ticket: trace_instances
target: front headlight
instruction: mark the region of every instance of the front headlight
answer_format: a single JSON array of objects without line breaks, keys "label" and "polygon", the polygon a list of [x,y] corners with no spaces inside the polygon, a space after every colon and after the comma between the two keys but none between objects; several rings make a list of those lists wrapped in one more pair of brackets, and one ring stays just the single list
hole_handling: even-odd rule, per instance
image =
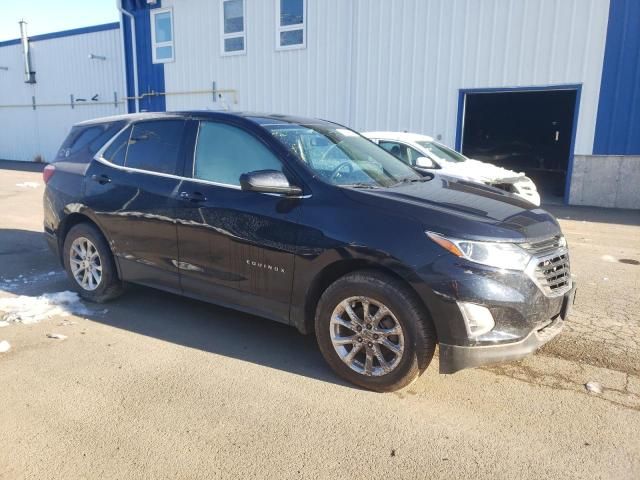
[{"label": "front headlight", "polygon": [[481,264],[498,268],[516,270],[524,270],[532,257],[527,252],[517,245],[512,243],[488,242],[474,241],[452,238],[448,238],[433,232],[425,232],[430,239],[456,256]]}]

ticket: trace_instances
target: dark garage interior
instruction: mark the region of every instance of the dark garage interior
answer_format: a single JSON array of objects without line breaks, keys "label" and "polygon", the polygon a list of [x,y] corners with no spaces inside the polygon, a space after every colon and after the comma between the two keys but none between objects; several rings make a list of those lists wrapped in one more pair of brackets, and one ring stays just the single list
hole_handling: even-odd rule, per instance
[{"label": "dark garage interior", "polygon": [[466,93],[462,146],[462,152],[468,157],[488,162],[519,172],[524,171],[536,184],[545,202],[561,201],[564,193],[574,127],[574,118],[577,90],[565,90],[515,91],[478,93]]}]

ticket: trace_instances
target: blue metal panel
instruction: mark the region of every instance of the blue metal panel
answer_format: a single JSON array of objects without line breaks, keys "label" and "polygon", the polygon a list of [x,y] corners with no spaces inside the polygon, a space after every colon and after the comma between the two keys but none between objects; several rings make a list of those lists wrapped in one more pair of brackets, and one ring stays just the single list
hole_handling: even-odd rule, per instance
[{"label": "blue metal panel", "polygon": [[[96,32],[117,29],[120,27],[118,22],[111,23],[98,25],[67,30],[32,36],[29,37],[29,41],[33,42],[77,35]],[[18,39],[14,39],[0,42],[0,47],[20,44],[22,40]]]},{"label": "blue metal panel", "polygon": [[462,147],[464,124],[464,113],[466,94],[473,93],[492,93],[507,92],[563,90],[576,90],[576,95],[571,136],[570,151],[565,182],[564,203],[568,205],[569,199],[569,193],[573,168],[575,144],[582,86],[580,83],[573,85],[553,85],[545,86],[493,88],[460,89],[459,93],[455,147],[456,151],[461,151]]},{"label": "blue metal panel", "polygon": [[640,0],[611,0],[604,61],[593,150],[593,154],[608,155],[640,155],[640,54]]},{"label": "blue metal panel", "polygon": [[[138,83],[138,89],[139,95],[144,97],[139,101],[139,107],[141,111],[166,111],[165,95],[151,95],[143,96],[144,94],[161,93],[165,93],[164,64],[154,64],[152,60],[152,49],[150,15],[150,8],[160,8],[160,0],[153,7],[149,7],[143,2],[132,0],[125,0],[122,5],[125,9],[134,15],[136,28],[136,44]],[[129,22],[125,20],[125,54],[127,69],[127,82],[128,96],[133,96],[133,70],[131,33]],[[134,102],[130,101],[128,107],[130,112],[135,109]]]}]

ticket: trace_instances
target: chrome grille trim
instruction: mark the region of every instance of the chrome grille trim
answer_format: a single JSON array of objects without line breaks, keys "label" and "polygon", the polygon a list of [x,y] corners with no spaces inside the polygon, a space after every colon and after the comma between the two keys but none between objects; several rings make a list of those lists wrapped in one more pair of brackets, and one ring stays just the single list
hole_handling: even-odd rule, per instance
[{"label": "chrome grille trim", "polygon": [[564,294],[572,288],[572,280],[570,270],[569,254],[567,248],[560,248],[549,254],[534,256],[529,263],[525,271],[527,274],[543,293],[546,297],[556,297]]},{"label": "chrome grille trim", "polygon": [[555,236],[534,242],[522,243],[518,244],[524,249],[531,254],[535,256],[550,253],[552,253],[561,248],[563,248],[562,243],[563,235],[557,235]]}]

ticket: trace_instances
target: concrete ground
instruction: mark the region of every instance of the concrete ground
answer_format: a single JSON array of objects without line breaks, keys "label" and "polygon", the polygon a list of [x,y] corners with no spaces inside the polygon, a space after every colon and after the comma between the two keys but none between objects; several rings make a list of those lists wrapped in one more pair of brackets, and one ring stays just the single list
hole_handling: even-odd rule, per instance
[{"label": "concrete ground", "polygon": [[[45,478],[387,478],[640,478],[640,233],[640,212],[561,207],[553,207],[570,242],[573,270],[579,282],[577,301],[566,331],[536,355],[521,362],[447,375],[437,374],[437,362],[412,386],[394,394],[377,394],[358,389],[339,380],[324,363],[312,338],[300,336],[295,329],[229,310],[140,287],[132,287],[117,301],[104,305],[86,305],[82,315],[57,316],[32,325],[14,324],[0,328],[0,340],[9,341],[12,349],[0,356],[0,479]],[[41,237],[41,176],[4,163],[0,167],[0,299],[68,290],[72,287]],[[591,380],[603,384],[602,394],[588,393],[584,385]],[[66,339],[47,338],[52,332],[66,335]]]}]

